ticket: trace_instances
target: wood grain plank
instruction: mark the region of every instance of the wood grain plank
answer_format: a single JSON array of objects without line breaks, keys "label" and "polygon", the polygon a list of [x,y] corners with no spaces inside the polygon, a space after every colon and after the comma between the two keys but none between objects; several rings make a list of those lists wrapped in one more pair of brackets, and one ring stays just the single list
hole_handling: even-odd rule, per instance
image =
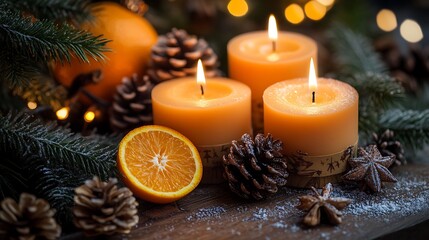
[{"label": "wood grain plank", "polygon": [[[307,228],[301,225],[300,221],[304,213],[294,207],[298,204],[297,196],[305,194],[310,190],[292,189],[282,189],[280,193],[268,199],[257,202],[242,200],[231,193],[225,184],[200,186],[189,195],[175,203],[164,205],[157,205],[144,202],[140,203],[140,223],[128,236],[116,236],[109,239],[258,239],[366,239],[375,238],[419,223],[429,219],[429,165],[409,165],[396,168],[394,173],[398,179],[398,183],[386,185],[381,193],[369,195],[349,186],[335,186],[334,196],[343,196],[354,199],[353,203],[344,210],[343,224],[334,227],[325,225],[314,228]],[[82,239],[82,234],[74,234],[64,239]]]}]

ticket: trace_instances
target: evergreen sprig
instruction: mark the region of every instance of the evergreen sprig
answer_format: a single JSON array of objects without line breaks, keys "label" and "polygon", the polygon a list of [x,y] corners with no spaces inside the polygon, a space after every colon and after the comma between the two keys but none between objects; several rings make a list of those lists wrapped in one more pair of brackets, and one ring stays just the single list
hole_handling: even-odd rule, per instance
[{"label": "evergreen sprig", "polygon": [[405,92],[402,86],[393,78],[386,74],[375,73],[371,72],[366,72],[364,73],[356,73],[349,77],[344,77],[343,80],[347,82],[353,86],[359,93],[359,95],[362,100],[361,102],[363,106],[378,107],[376,108],[386,109],[393,106],[396,106],[401,103],[405,96]]},{"label": "evergreen sprig", "polygon": [[61,167],[69,169],[76,169],[87,174],[96,175],[105,178],[113,174],[116,163],[115,159],[116,149],[116,145],[106,144],[99,139],[91,138],[86,138],[78,134],[73,134],[67,129],[58,126],[54,123],[46,123],[25,113],[10,113],[4,116],[0,116],[0,151],[4,153],[14,153],[24,159],[36,155],[40,159],[44,159],[44,164],[50,167]]},{"label": "evergreen sprig", "polygon": [[92,19],[91,14],[91,1],[85,0],[0,0],[6,3],[9,8],[18,9],[30,13],[34,16],[39,19],[56,21],[61,23],[66,22],[71,22],[75,25],[79,25],[81,23]]},{"label": "evergreen sprig", "polygon": [[64,168],[50,168],[39,164],[34,170],[30,177],[31,187],[37,194],[39,196],[47,200],[53,208],[57,210],[56,217],[60,224],[70,223],[72,219],[71,209],[73,206],[74,189],[84,183],[84,181],[93,177],[94,176],[77,171],[73,172]]},{"label": "evergreen sprig", "polygon": [[368,141],[373,132],[378,132],[380,127],[379,123],[379,119],[386,109],[401,106],[402,102],[405,98],[405,92],[402,86],[393,78],[386,74],[368,72],[364,73],[351,73],[351,76],[346,75],[340,78],[344,81],[347,82],[351,85],[358,91],[360,100],[359,101],[359,124],[360,140],[364,143]]},{"label": "evergreen sprig", "polygon": [[88,56],[100,61],[104,60],[103,52],[109,50],[104,46],[110,41],[99,36],[93,36],[91,33],[74,28],[66,24],[60,26],[51,21],[41,20],[43,21],[34,21],[29,17],[22,17],[19,12],[7,9],[0,14],[0,41],[2,44],[2,50],[14,55],[19,55],[31,59],[36,62],[48,62],[52,60],[63,62],[70,62],[73,54],[82,62],[89,62]]},{"label": "evergreen sprig", "polygon": [[429,109],[421,111],[414,110],[392,109],[387,111],[380,117],[379,121],[379,125],[384,129],[389,129],[395,131],[395,136],[401,143],[410,148],[414,150],[422,148],[424,145],[429,144]]},{"label": "evergreen sprig", "polygon": [[381,59],[378,53],[376,53],[370,40],[361,34],[355,32],[337,23],[328,33],[329,37],[333,40],[332,45],[336,58],[340,65],[339,72],[343,74],[352,73],[385,73],[387,68]]}]

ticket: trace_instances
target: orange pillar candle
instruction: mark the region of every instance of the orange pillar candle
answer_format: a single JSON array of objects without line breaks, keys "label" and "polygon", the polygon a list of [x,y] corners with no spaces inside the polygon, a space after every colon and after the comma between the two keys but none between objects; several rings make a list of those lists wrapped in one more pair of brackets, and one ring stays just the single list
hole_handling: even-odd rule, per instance
[{"label": "orange pillar candle", "polygon": [[220,182],[222,180],[221,161],[222,155],[226,153],[232,140],[238,139],[245,133],[251,133],[251,93],[250,88],[243,83],[224,78],[209,78],[206,83],[197,84],[196,79],[191,77],[166,81],[157,85],[152,91],[152,99],[154,124],[166,126],[175,129],[190,139],[199,150],[205,169],[203,178],[203,182],[208,183]]},{"label": "orange pillar candle", "polygon": [[252,91],[252,117],[254,129],[259,132],[263,130],[263,121],[262,96],[265,89],[269,86],[280,81],[302,77],[306,77],[308,73],[308,64],[311,58],[317,60],[317,45],[314,40],[301,34],[288,32],[278,32],[274,24],[270,24],[269,29],[270,37],[266,31],[253,32],[240,35],[230,40],[227,47],[228,55],[229,77],[242,82],[249,86]]},{"label": "orange pillar candle", "polygon": [[265,91],[263,97],[264,103],[265,131],[282,140],[284,145],[284,152],[288,157],[288,167],[292,173],[288,179],[289,185],[299,187],[308,187],[312,185],[321,187],[327,182],[335,182],[345,169],[347,160],[353,153],[358,141],[358,92],[348,84],[333,79],[315,78],[314,67],[310,77],[318,86],[309,86],[309,78],[303,78],[280,82],[268,87]]}]

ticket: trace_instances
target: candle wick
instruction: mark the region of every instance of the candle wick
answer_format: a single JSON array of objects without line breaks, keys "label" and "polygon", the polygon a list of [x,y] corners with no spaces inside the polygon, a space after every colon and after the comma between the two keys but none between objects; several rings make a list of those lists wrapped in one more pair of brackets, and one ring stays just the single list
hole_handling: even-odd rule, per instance
[{"label": "candle wick", "polygon": [[312,94],[312,103],[315,103],[315,91],[313,91]]},{"label": "candle wick", "polygon": [[200,86],[201,91],[201,95],[204,95],[204,88],[202,84]]},{"label": "candle wick", "polygon": [[276,52],[276,42],[274,39],[272,42],[272,51],[275,52]]}]

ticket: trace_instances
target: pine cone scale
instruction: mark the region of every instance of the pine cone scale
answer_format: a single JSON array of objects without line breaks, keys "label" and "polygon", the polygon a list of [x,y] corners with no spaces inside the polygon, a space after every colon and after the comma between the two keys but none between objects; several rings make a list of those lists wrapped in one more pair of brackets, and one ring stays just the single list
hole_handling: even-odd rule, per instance
[{"label": "pine cone scale", "polygon": [[273,140],[270,134],[265,138],[262,134],[258,134],[253,141],[249,134],[244,134],[241,139],[241,142],[236,141],[232,141],[229,154],[223,156],[223,161],[225,177],[228,182],[231,190],[242,197],[247,198],[253,198],[257,200],[267,197],[270,194],[277,192],[278,188],[286,184],[288,175],[287,170],[286,160],[281,153],[282,149],[282,145],[281,141],[273,144]]},{"label": "pine cone scale", "polygon": [[117,91],[114,97],[114,101],[110,113],[110,123],[113,129],[119,131],[131,130],[142,125],[152,124],[153,120],[152,111],[151,92],[154,85],[150,77],[146,75],[141,78],[134,74],[131,78],[124,78],[121,85],[117,87]]},{"label": "pine cone scale", "polygon": [[[127,188],[117,188],[117,179],[110,179],[109,182],[102,182],[96,177],[92,180],[87,182],[75,190],[75,193],[91,191],[94,196],[90,201],[81,200],[87,198],[85,195],[75,195],[75,206],[73,210],[73,213],[75,217],[74,221],[76,226],[83,229],[87,235],[97,235],[101,234],[110,235],[116,233],[129,233],[131,228],[138,223],[137,208],[138,204],[131,191]],[[95,201],[97,204],[93,204]]]},{"label": "pine cone scale", "polygon": [[61,227],[56,222],[54,218],[55,211],[51,209],[48,202],[42,199],[38,199],[33,195],[26,193],[22,193],[17,204],[13,199],[7,198],[0,203],[0,234],[8,239],[57,239],[61,233]]},{"label": "pine cone scale", "polygon": [[218,63],[218,58],[217,56],[205,40],[189,35],[186,31],[173,28],[170,32],[165,35],[160,37],[156,45],[152,48],[151,57],[149,65],[148,73],[155,82],[160,82],[174,78],[190,76],[195,76],[196,72],[196,67],[198,59],[201,59],[204,65],[206,76],[212,77],[219,76]]}]

